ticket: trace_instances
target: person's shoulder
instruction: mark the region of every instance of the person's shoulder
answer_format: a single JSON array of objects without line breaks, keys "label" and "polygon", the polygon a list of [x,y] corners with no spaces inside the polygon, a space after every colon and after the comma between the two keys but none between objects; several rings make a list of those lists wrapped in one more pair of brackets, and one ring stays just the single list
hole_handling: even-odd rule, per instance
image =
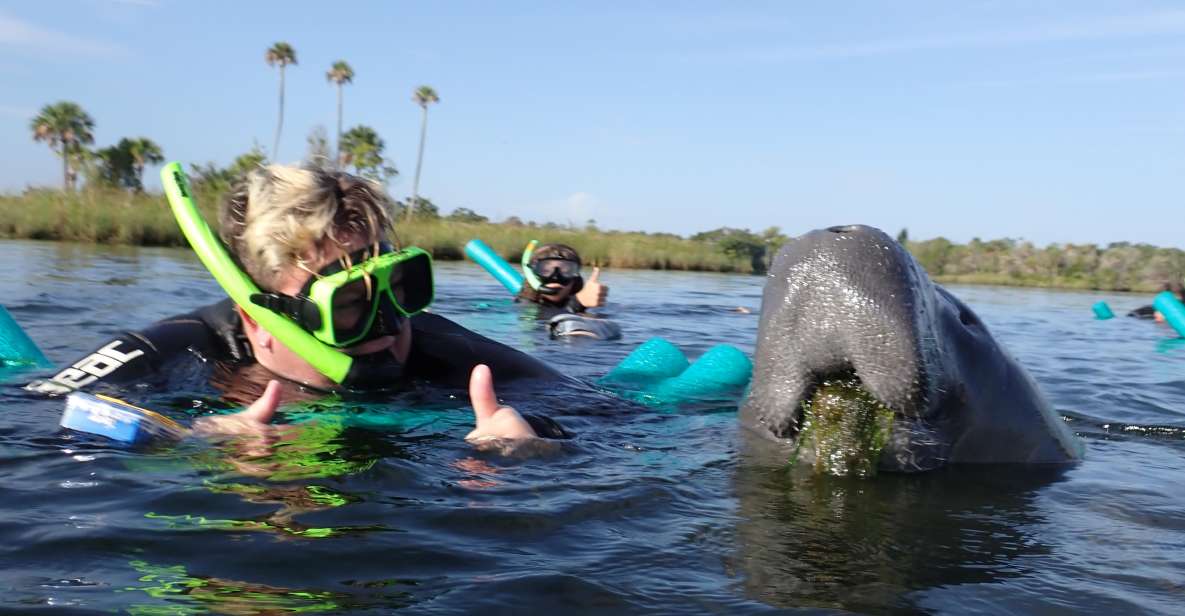
[{"label": "person's shoulder", "polygon": [[415,375],[435,380],[462,384],[468,382],[470,372],[477,364],[485,364],[489,366],[497,379],[501,381],[525,378],[539,378],[553,380],[566,378],[556,369],[534,357],[469,329],[445,317],[434,313],[425,312],[411,317],[412,334],[412,356],[408,361],[408,367]]},{"label": "person's shoulder", "polygon": [[125,332],[101,343],[98,347],[48,379],[31,382],[26,388],[48,394],[59,394],[88,387],[97,383],[126,383],[137,381],[157,372],[179,358],[195,355],[205,359],[242,361],[251,357],[249,346],[241,336],[241,324],[231,302],[226,300],[186,313],[162,319],[142,329]]},{"label": "person's shoulder", "polygon": [[442,334],[471,334],[476,336],[478,334],[451,320],[438,314],[430,312],[422,312],[410,318],[410,323],[412,327],[413,333]]}]

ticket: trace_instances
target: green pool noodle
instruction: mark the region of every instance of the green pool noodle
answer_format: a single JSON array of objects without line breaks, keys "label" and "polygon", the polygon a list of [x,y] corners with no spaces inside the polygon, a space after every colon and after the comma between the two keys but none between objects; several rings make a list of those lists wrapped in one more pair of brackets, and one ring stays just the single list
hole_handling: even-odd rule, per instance
[{"label": "green pool noodle", "polygon": [[1153,303],[1154,308],[1164,316],[1165,320],[1181,337],[1185,337],[1185,306],[1175,296],[1171,291],[1163,291],[1156,296]]},{"label": "green pool noodle", "polygon": [[1,304],[0,307],[0,368],[51,368],[52,364]]}]

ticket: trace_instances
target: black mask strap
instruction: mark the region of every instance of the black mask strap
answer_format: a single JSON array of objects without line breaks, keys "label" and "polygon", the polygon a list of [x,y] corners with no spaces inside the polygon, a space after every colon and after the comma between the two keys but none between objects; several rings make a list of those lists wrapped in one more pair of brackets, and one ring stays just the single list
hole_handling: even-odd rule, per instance
[{"label": "black mask strap", "polygon": [[307,298],[300,296],[291,296],[279,293],[254,293],[249,297],[252,303],[292,319],[304,329],[311,332],[320,329],[322,322],[319,310],[316,304]]}]

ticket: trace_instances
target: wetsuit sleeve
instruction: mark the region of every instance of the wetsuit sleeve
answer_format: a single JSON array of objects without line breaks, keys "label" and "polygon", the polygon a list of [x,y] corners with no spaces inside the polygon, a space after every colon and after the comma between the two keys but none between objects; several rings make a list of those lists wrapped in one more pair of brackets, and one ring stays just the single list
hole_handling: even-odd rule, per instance
[{"label": "wetsuit sleeve", "polygon": [[550,439],[570,439],[573,435],[562,427],[559,423],[552,419],[544,416],[531,414],[523,414],[523,417],[536,433],[540,437]]},{"label": "wetsuit sleeve", "polygon": [[50,394],[63,394],[99,383],[129,383],[153,374],[164,364],[186,352],[194,352],[207,357],[241,359],[244,352],[242,348],[231,349],[228,345],[225,331],[219,331],[210,321],[230,323],[225,314],[227,307],[223,301],[194,312],[162,320],[143,330],[125,333],[104,343],[98,348],[48,379],[35,381],[27,385],[25,389]]},{"label": "wetsuit sleeve", "polygon": [[574,293],[569,299],[566,307],[570,312],[577,313],[585,313],[587,309],[576,297]]},{"label": "wetsuit sleeve", "polygon": [[534,357],[476,333],[439,315],[431,313],[422,313],[411,318],[413,334],[411,355],[405,368],[407,374],[414,378],[422,378],[435,384],[462,387],[467,386],[472,369],[480,363],[490,367],[497,384],[520,379],[542,379],[552,381],[564,380],[568,377]]},{"label": "wetsuit sleeve", "polygon": [[[422,313],[410,319],[413,330],[411,355],[408,360],[406,369],[409,376],[426,380],[436,385],[446,385],[462,388],[468,384],[471,371],[478,364],[486,364],[491,368],[496,384],[522,379],[539,379],[551,382],[566,381],[575,382],[538,359],[508,346],[475,333],[441,316],[430,313]],[[524,417],[539,436],[552,439],[565,439],[573,436],[557,422],[541,415],[524,414]]]},{"label": "wetsuit sleeve", "polygon": [[1127,314],[1128,317],[1133,317],[1143,319],[1154,319],[1155,309],[1151,304],[1134,309]]}]

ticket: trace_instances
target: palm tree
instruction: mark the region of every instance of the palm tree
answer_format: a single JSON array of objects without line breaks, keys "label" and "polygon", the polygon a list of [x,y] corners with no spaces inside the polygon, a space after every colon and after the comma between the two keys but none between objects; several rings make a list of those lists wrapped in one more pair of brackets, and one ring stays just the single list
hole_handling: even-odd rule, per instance
[{"label": "palm tree", "polygon": [[141,137],[139,138],[121,140],[120,146],[127,148],[132,160],[132,164],[138,190],[143,191],[142,181],[144,168],[148,164],[158,165],[164,162],[164,157],[160,146],[148,138]]},{"label": "palm tree", "polygon": [[63,190],[72,190],[73,180],[70,163],[71,157],[78,157],[82,151],[81,146],[93,143],[94,139],[92,131],[95,125],[94,120],[77,103],[62,101],[51,105],[44,106],[30,124],[34,141],[44,141],[53,149],[57,150],[63,161]]},{"label": "palm tree", "polygon": [[397,170],[383,156],[385,143],[373,128],[364,125],[360,125],[352,128],[343,134],[341,142],[342,157],[341,164],[346,165],[353,165],[356,174],[383,182],[397,175]]},{"label": "palm tree", "polygon": [[343,60],[339,60],[333,64],[331,68],[326,74],[326,78],[337,85],[337,155],[335,164],[340,165],[341,163],[342,149],[341,145],[342,135],[342,103],[343,91],[342,86],[348,83],[352,83],[355,74],[352,68]]},{"label": "palm tree", "polygon": [[278,150],[283,123],[285,83],[285,67],[290,64],[297,65],[295,50],[287,42],[277,42],[265,52],[265,60],[269,66],[279,66],[279,117],[271,156],[272,160],[278,160]]},{"label": "palm tree", "polygon": [[415,174],[413,182],[413,194],[407,210],[407,217],[410,221],[413,214],[415,206],[418,202],[418,186],[419,182],[426,135],[427,113],[428,105],[439,102],[439,98],[436,92],[430,87],[425,85],[415,89],[412,100],[422,108],[422,117],[421,134]]}]

